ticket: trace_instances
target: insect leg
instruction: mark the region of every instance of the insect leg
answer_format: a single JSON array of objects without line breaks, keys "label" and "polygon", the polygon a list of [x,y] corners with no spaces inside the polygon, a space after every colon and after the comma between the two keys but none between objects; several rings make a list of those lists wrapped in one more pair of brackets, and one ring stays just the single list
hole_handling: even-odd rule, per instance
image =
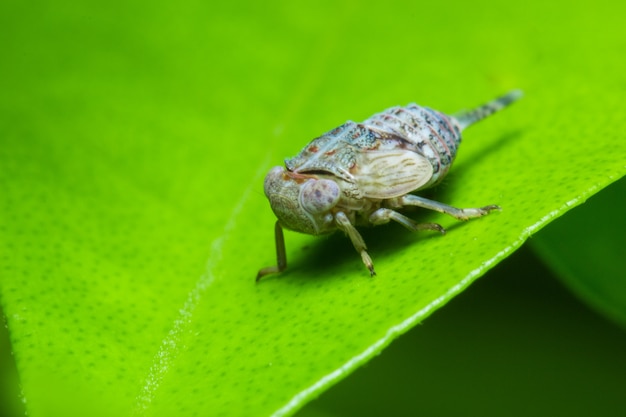
[{"label": "insect leg", "polygon": [[373,225],[378,225],[388,223],[391,219],[399,223],[411,231],[428,230],[433,230],[438,231],[443,234],[445,234],[445,230],[441,225],[434,223],[417,223],[411,219],[399,213],[387,208],[380,208],[370,215],[369,220]]},{"label": "insect leg", "polygon": [[256,282],[258,282],[264,276],[269,274],[281,272],[285,270],[287,265],[287,261],[286,254],[283,231],[278,221],[277,221],[275,225],[275,239],[277,262],[277,266],[266,267],[262,269],[257,273]]},{"label": "insect leg", "polygon": [[376,275],[371,258],[367,252],[367,247],[362,237],[343,212],[339,212],[335,214],[335,218],[338,227],[348,235],[352,242],[355,248],[360,254],[363,262],[370,272],[371,276]]},{"label": "insect leg", "polygon": [[414,195],[410,194],[400,197],[400,204],[403,206],[409,205],[410,206],[416,206],[432,210],[450,215],[460,220],[467,220],[469,219],[483,216],[494,210],[502,210],[498,205],[490,205],[479,208],[470,208],[460,209],[438,202]]}]

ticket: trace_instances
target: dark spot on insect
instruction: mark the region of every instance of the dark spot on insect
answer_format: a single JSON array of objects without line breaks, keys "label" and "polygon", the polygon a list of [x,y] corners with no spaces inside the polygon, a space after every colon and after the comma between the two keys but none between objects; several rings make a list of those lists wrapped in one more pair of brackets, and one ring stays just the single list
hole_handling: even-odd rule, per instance
[{"label": "dark spot on insect", "polygon": [[314,193],[315,195],[318,199],[321,198],[322,194],[320,190],[318,189],[316,189]]},{"label": "dark spot on insect", "polygon": [[315,145],[313,145],[308,147],[308,151],[313,152],[311,153],[315,153],[320,149]]},{"label": "dark spot on insect", "polygon": [[337,151],[338,150],[334,149],[333,150],[325,152],[324,155],[329,156],[330,156],[334,155]]}]

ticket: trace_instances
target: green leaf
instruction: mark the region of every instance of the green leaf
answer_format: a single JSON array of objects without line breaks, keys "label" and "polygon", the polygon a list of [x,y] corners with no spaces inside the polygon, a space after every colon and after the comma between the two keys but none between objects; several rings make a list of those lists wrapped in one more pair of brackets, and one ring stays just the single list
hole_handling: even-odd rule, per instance
[{"label": "green leaf", "polygon": [[532,241],[532,245],[537,251],[573,291],[597,309],[623,325],[626,324],[626,290],[624,252],[626,245],[626,218],[623,211],[626,206],[626,181],[623,179],[615,183],[567,216],[553,223]]},{"label": "green leaf", "polygon": [[[26,409],[30,416],[83,415],[288,415],[378,353],[395,338],[425,318],[518,247],[539,229],[624,174],[623,112],[618,111],[624,93],[623,28],[620,5],[527,2],[504,9],[490,5],[429,3],[320,5],[187,2],[183,4],[137,1],[112,3],[3,3],[0,9],[3,61],[0,71],[0,301],[7,321]],[[420,221],[439,221],[450,230],[446,236],[414,235],[392,225],[363,233],[379,275],[371,280],[346,238],[287,235],[288,271],[254,286],[255,271],[273,261],[272,215],[262,192],[263,174],[316,136],[348,119],[361,120],[392,105],[414,102],[447,112],[472,107],[512,88],[522,88],[527,95],[520,103],[468,130],[452,173],[430,196],[445,203],[464,207],[500,204],[504,211],[462,225],[434,213],[415,213]]]}]

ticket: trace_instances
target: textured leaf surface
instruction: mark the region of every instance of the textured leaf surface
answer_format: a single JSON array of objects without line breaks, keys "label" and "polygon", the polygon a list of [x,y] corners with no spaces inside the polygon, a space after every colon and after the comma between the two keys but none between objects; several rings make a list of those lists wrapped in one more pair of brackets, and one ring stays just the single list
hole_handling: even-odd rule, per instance
[{"label": "textured leaf surface", "polygon": [[[624,174],[623,102],[625,64],[620,55],[625,46],[619,5],[530,2],[504,9],[490,5],[404,3],[386,6],[345,3],[303,7],[294,3],[272,5],[138,2],[32,5],[5,1],[0,10],[3,53],[0,77],[0,234],[0,292],[27,410],[32,417],[51,415],[260,415],[289,413],[380,351],[387,344],[442,305],[546,224]],[[364,232],[380,276],[371,280],[345,237],[318,238],[287,234],[289,271],[254,286],[256,269],[273,262],[272,216],[262,193],[262,175],[272,165],[297,152],[308,140],[348,119],[361,120],[389,106],[414,102],[449,112],[477,105],[515,87],[527,92],[522,102],[468,130],[452,174],[430,197],[461,207],[499,203],[504,211],[462,225],[436,214],[414,213],[419,220],[440,222],[450,230],[446,236],[413,235],[394,225]]]}]

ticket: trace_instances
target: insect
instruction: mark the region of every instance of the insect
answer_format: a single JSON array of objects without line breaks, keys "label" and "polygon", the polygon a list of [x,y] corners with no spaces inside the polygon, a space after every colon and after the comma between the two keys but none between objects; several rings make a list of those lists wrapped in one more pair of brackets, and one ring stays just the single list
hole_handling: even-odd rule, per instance
[{"label": "insect", "polygon": [[396,210],[408,206],[415,206],[447,214],[461,220],[480,217],[500,208],[496,205],[461,209],[411,194],[438,184],[448,172],[455,158],[461,139],[461,132],[469,126],[514,102],[522,96],[521,91],[515,90],[473,110],[460,112],[452,116],[414,104],[403,107],[392,107],[360,123],[349,121],[313,140],[294,157],[285,161],[285,167],[278,166],[271,169],[264,180],[264,191],[278,220],[275,225],[275,237],[277,265],[261,269],[256,276],[257,283],[264,275],[283,271],[287,265],[283,228],[314,235],[319,235],[341,230],[348,236],[371,275],[375,275],[374,266],[364,241],[355,226],[360,225],[381,225],[394,220],[412,231],[425,230],[445,231],[442,226],[434,223],[419,224]]}]

